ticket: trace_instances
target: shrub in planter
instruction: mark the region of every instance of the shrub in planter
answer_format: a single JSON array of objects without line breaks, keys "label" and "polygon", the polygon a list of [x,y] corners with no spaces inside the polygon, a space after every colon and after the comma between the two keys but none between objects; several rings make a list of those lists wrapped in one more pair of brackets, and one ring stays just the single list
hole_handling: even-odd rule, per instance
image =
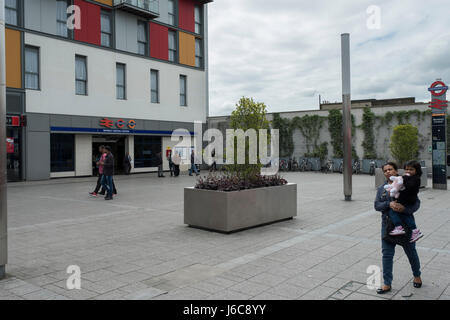
[{"label": "shrub in planter", "polygon": [[204,178],[199,178],[195,187],[196,189],[200,189],[222,191],[234,191],[267,187],[286,185],[287,181],[278,175],[269,176],[265,176],[258,174],[252,176],[248,176],[244,178],[237,174],[229,174],[220,176],[210,175]]}]

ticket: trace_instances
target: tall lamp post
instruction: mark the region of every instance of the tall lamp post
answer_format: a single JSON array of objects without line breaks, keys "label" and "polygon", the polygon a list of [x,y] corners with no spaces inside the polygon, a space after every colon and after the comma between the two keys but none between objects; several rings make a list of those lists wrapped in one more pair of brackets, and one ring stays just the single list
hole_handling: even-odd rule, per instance
[{"label": "tall lamp post", "polygon": [[352,148],[351,117],[351,92],[350,69],[350,36],[347,32],[341,35],[341,48],[342,70],[342,83],[343,105],[343,135],[344,143],[343,162],[344,195],[346,201],[351,201],[352,193]]},{"label": "tall lamp post", "polygon": [[5,278],[5,267],[7,263],[7,215],[6,192],[7,175],[6,172],[6,92],[5,49],[5,4],[4,0],[0,0],[0,279]]}]

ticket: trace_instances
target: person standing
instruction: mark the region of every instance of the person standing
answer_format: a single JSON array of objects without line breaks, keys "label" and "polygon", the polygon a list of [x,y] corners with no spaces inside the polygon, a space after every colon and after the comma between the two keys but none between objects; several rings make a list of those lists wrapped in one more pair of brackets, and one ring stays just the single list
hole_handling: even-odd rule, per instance
[{"label": "person standing", "polygon": [[174,175],[174,164],[172,158],[172,150],[169,150],[167,154],[167,160],[169,163],[170,176],[173,177]]},{"label": "person standing", "polygon": [[406,206],[394,201],[384,187],[392,182],[389,177],[398,176],[398,168],[396,164],[392,162],[387,162],[382,168],[385,177],[387,181],[382,185],[378,187],[376,198],[374,204],[375,210],[382,213],[382,228],[381,232],[382,242],[382,254],[383,276],[384,284],[381,288],[377,289],[377,294],[383,294],[391,291],[392,289],[391,285],[393,278],[393,263],[395,251],[395,246],[398,244],[402,245],[404,251],[407,257],[411,267],[414,279],[412,284],[416,288],[420,288],[422,285],[420,266],[420,261],[416,249],[416,242],[411,243],[408,238],[404,243],[399,241],[399,236],[394,237],[388,236],[389,214],[390,209],[391,209],[406,215],[411,215],[420,208],[420,201],[418,198],[415,204]]},{"label": "person standing", "polygon": [[113,200],[113,193],[114,189],[113,185],[114,165],[114,157],[109,146],[105,147],[106,152],[106,156],[104,162],[102,163],[103,165],[103,176],[102,183],[107,193],[105,200]]},{"label": "person standing", "polygon": [[131,170],[132,165],[132,160],[130,154],[129,156],[129,152],[126,152],[126,154],[124,160],[124,164],[125,174],[128,175],[129,175]]},{"label": "person standing", "polygon": [[179,176],[180,172],[180,168],[181,158],[180,156],[176,151],[174,155],[173,156],[173,160],[172,158],[174,169],[174,176],[177,177]]},{"label": "person standing", "polygon": [[157,155],[158,174],[158,177],[165,177],[163,173],[163,165],[162,156],[161,152],[158,152]]},{"label": "person standing", "polygon": [[189,176],[192,176],[192,172],[195,171],[197,177],[199,174],[199,173],[196,166],[195,161],[195,153],[193,149],[191,152],[191,166],[189,170]]},{"label": "person standing", "polygon": [[[106,154],[104,150],[105,147],[103,145],[99,147],[100,156],[97,158],[96,165],[98,169],[98,178],[96,187],[94,191],[89,193],[90,195],[95,197],[97,196],[99,191],[102,186],[103,169],[103,165],[100,163],[103,162],[105,160]],[[104,189],[102,189],[103,194],[104,193]]]},{"label": "person standing", "polygon": [[211,155],[213,162],[210,169],[210,173],[212,170],[213,172],[217,171],[216,163],[215,154],[215,149],[213,149]]}]

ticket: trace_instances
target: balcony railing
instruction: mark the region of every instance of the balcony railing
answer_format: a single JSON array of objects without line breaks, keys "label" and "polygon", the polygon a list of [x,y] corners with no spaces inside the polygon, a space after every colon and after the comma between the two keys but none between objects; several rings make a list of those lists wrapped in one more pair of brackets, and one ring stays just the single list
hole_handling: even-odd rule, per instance
[{"label": "balcony railing", "polygon": [[114,0],[114,6],[119,9],[135,14],[149,18],[159,17],[159,0]]}]

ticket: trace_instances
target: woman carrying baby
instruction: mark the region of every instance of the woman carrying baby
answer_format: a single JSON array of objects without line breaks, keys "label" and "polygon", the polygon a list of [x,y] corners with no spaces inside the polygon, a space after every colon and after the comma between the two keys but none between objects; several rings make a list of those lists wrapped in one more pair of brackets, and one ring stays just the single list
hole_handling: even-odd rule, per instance
[{"label": "woman carrying baby", "polygon": [[[385,186],[386,190],[390,192],[391,197],[404,206],[409,206],[415,204],[417,201],[421,182],[420,178],[422,174],[421,165],[416,161],[409,161],[404,165],[405,172],[405,176],[391,177],[391,179],[395,184]],[[406,214],[395,211],[391,208],[388,213],[388,215],[395,227],[389,234],[393,236],[402,235],[406,233],[402,225],[403,224],[411,230],[412,232],[410,240],[411,243],[415,242],[423,236],[420,230],[417,228],[413,214]]]}]

